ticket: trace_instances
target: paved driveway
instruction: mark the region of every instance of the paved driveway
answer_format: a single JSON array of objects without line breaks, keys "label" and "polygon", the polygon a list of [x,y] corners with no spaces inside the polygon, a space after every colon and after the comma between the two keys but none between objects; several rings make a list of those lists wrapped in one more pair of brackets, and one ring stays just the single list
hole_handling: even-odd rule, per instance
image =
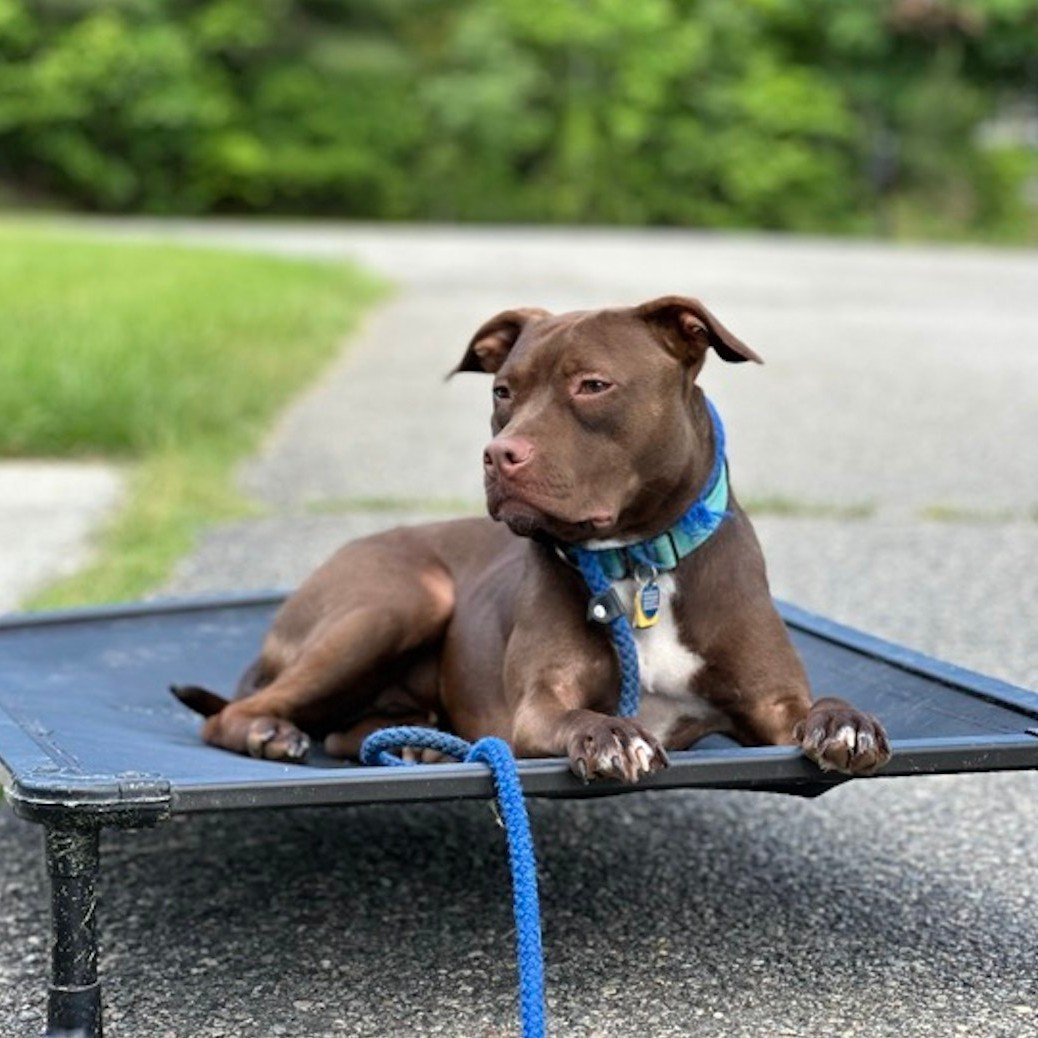
[{"label": "paved driveway", "polygon": [[[709,364],[705,382],[729,423],[734,485],[757,512],[776,592],[817,610],[1015,681],[1038,685],[1038,257],[1028,252],[891,248],[865,244],[653,232],[474,230],[136,222],[113,225],[118,234],[161,234],[300,255],[353,256],[391,276],[400,287],[325,379],[291,409],[241,478],[272,510],[266,519],[215,529],[178,571],[168,591],[291,584],[346,536],[411,518],[479,508],[479,451],[486,434],[489,385],[476,375],[442,382],[474,327],[497,310],[520,303],[566,309],[640,300],[674,290],[698,295],[769,361],[763,369]],[[532,814],[540,852],[554,1036],[886,1036],[1020,1038],[1038,1034],[1038,774],[857,782],[811,803],[735,792],[648,794],[593,803],[535,803]],[[500,836],[484,804],[286,813],[182,821],[147,834],[109,834],[102,922],[110,1035],[505,1035],[514,1033],[511,940]],[[0,821],[5,866],[0,884],[0,1015],[18,1035],[39,1030],[45,957],[35,835],[6,814]]]}]

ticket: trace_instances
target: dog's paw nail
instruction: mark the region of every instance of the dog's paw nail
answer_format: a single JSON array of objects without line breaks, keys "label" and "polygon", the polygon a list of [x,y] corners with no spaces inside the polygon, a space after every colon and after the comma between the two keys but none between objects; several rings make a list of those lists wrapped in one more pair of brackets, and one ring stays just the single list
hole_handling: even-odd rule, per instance
[{"label": "dog's paw nail", "polygon": [[298,733],[289,739],[286,749],[286,755],[290,760],[299,761],[305,758],[309,752],[310,744],[309,738],[304,733]]},{"label": "dog's paw nail", "polygon": [[857,740],[857,730],[852,724],[843,724],[837,731],[833,739],[833,744],[841,744],[851,751],[855,748]]},{"label": "dog's paw nail", "polygon": [[578,758],[574,763],[573,766],[575,773],[580,780],[586,784],[589,780],[588,766],[586,761],[582,758]]},{"label": "dog's paw nail", "polygon": [[635,782],[644,776],[653,774],[663,769],[667,763],[666,753],[660,746],[654,747],[638,735],[632,742],[631,761],[632,765],[629,780]]},{"label": "dog's paw nail", "polygon": [[801,740],[801,745],[803,752],[810,756],[818,755],[825,737],[825,732],[824,727],[813,727],[804,730]]},{"label": "dog's paw nail", "polygon": [[639,770],[644,773],[650,772],[652,765],[652,758],[648,746],[641,742],[635,745],[634,752],[637,762]]},{"label": "dog's paw nail", "polygon": [[252,757],[263,758],[266,745],[276,736],[276,727],[271,723],[259,722],[252,725],[247,733],[246,744],[248,752]]}]

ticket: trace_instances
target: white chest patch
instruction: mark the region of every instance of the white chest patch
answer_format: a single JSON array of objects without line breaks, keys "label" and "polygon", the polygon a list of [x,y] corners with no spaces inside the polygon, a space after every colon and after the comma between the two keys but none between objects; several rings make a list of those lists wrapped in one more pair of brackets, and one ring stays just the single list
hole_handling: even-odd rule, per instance
[{"label": "white chest patch", "polygon": [[[668,735],[678,724],[692,720],[708,720],[719,712],[693,691],[693,680],[705,665],[704,659],[680,640],[673,605],[676,592],[674,578],[669,574],[662,574],[656,579],[660,589],[660,604],[657,622],[651,627],[634,629],[639,661],[639,672],[642,694],[638,717],[657,737],[665,741]],[[633,578],[626,578],[615,586],[628,608],[632,603],[636,585]]]},{"label": "white chest patch", "polygon": [[[656,579],[660,590],[660,603],[657,622],[648,628],[633,628],[638,649],[640,676],[643,692],[675,696],[688,695],[692,678],[704,665],[703,658],[682,643],[679,637],[673,609],[673,600],[675,596],[675,583],[671,574],[662,574]],[[629,608],[633,602],[635,582],[631,577],[617,584],[620,594]]]}]

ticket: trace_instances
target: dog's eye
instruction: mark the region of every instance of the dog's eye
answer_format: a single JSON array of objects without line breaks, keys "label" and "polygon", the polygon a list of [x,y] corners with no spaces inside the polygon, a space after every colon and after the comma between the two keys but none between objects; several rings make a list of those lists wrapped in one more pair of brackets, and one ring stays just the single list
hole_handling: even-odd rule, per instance
[{"label": "dog's eye", "polygon": [[582,395],[594,395],[599,394],[612,387],[612,383],[602,379],[592,378],[581,380],[578,393]]},{"label": "dog's eye", "polygon": [[498,385],[493,388],[493,395],[495,399],[504,401],[511,399],[511,393],[508,387],[503,385]]}]

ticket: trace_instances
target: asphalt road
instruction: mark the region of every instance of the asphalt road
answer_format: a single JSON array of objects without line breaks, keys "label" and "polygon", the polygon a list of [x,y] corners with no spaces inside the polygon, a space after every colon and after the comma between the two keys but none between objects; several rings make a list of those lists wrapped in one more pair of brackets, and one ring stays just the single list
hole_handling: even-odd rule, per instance
[{"label": "asphalt road", "polygon": [[[636,301],[673,290],[699,295],[770,362],[761,370],[711,364],[706,379],[730,426],[734,485],[757,508],[775,591],[804,605],[982,670],[1038,687],[1038,258],[1030,254],[641,232],[479,231],[137,223],[117,225],[122,234],[160,233],[298,254],[355,256],[395,278],[400,287],[324,381],[292,408],[242,478],[273,510],[268,518],[215,530],[177,572],[169,592],[293,583],[343,538],[406,519],[477,507],[480,448],[486,433],[487,383],[477,377],[441,382],[474,327],[499,309],[522,303],[567,308]],[[671,793],[531,806],[541,865],[551,1025],[555,1038],[831,1036],[1021,1038],[1038,1034],[1038,773],[853,782],[814,802],[742,793]],[[501,834],[484,804],[193,817],[150,832],[107,834],[101,922],[109,1036],[515,1035],[510,921]],[[0,847],[0,1032],[26,1036],[40,1032],[46,959],[37,833],[3,813]]]}]

